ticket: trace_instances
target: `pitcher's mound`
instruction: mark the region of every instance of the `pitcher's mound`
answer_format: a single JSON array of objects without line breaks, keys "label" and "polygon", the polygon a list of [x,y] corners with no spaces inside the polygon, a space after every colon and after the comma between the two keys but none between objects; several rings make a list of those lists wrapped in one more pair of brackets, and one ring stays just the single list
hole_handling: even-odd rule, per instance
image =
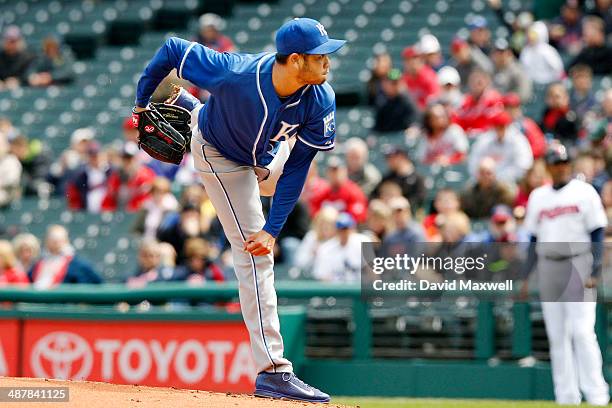
[{"label": "pitcher's mound", "polygon": [[[176,407],[181,408],[262,408],[266,407],[275,408],[285,407],[289,408],[312,407],[342,408],[343,406],[332,404],[315,404],[311,403],[265,399],[242,394],[224,394],[204,391],[130,385],[123,385],[85,381],[71,381],[29,378],[0,377],[0,387],[69,387],[69,403],[53,403],[53,408],[113,408],[117,407],[156,408]],[[21,402],[17,404],[19,408],[50,408],[49,402]]]}]

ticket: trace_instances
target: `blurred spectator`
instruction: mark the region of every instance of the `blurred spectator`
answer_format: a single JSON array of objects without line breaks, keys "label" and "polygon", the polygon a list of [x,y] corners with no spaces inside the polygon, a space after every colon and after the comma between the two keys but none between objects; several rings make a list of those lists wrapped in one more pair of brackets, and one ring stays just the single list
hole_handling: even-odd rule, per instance
[{"label": "blurred spectator", "polygon": [[417,46],[420,52],[423,54],[425,63],[437,72],[444,64],[444,58],[441,51],[441,47],[437,37],[431,34],[424,34],[420,39]]},{"label": "blurred spectator", "polygon": [[499,22],[505,26],[511,34],[509,41],[513,51],[517,57],[526,43],[527,31],[528,27],[530,27],[534,20],[533,14],[529,10],[524,10],[516,14],[512,11],[508,10],[503,10],[502,5],[502,0],[488,0],[489,5],[493,10]]},{"label": "blurred spectator", "polygon": [[307,232],[296,251],[293,264],[303,272],[310,272],[314,263],[321,245],[333,238],[336,234],[336,222],[339,213],[334,207],[324,207],[313,218],[310,230]]},{"label": "blurred spectator", "polygon": [[524,116],[521,107],[521,101],[519,95],[514,93],[509,93],[503,97],[505,109],[510,115],[513,121],[512,125],[518,129],[528,140],[534,159],[540,158],[544,155],[546,148],[546,139],[542,131],[534,120],[528,117]]},{"label": "blurred spectator", "polygon": [[22,166],[18,158],[13,155],[9,150],[9,146],[6,133],[0,133],[0,174],[3,174],[0,178],[0,208],[6,207],[13,201],[17,199],[21,196],[21,188]]},{"label": "blurred spectator", "polygon": [[453,61],[452,66],[458,71],[463,89],[464,93],[468,88],[469,78],[474,70],[479,70],[491,73],[493,72],[493,65],[490,59],[485,55],[482,52],[474,53],[468,42],[458,37],[452,41],[451,48],[451,53],[454,61]]},{"label": "blurred spectator", "polygon": [[600,18],[604,21],[606,37],[612,33],[612,1],[608,0],[594,0],[594,9],[590,10],[589,15],[596,16]]},{"label": "blurred spectator", "polygon": [[424,218],[422,224],[427,241],[434,242],[442,240],[439,227],[441,225],[441,221],[447,216],[456,212],[461,211],[461,205],[459,197],[453,189],[443,188],[437,191],[433,203],[433,211]]},{"label": "blurred spectator", "polygon": [[392,61],[391,56],[385,52],[374,56],[373,61],[373,66],[370,73],[370,78],[367,83],[368,105],[378,105],[382,103],[377,102],[379,98],[385,99],[385,95],[382,87],[382,83],[388,75],[392,68]]},{"label": "blurred spectator", "polygon": [[312,203],[315,213],[325,206],[331,206],[342,212],[347,212],[359,223],[365,222],[367,215],[367,199],[363,192],[358,185],[349,179],[346,165],[340,157],[336,156],[332,156],[328,159],[327,166],[327,179],[329,183],[328,188],[322,190],[318,196],[314,198]]},{"label": "blurred spectator", "polygon": [[28,276],[20,266],[17,260],[10,242],[5,240],[0,240],[0,287],[14,284],[23,285],[27,285],[29,282]]},{"label": "blurred spectator", "polygon": [[496,89],[503,93],[513,92],[518,94],[523,102],[528,102],[532,95],[532,85],[531,81],[524,71],[522,66],[517,61],[507,41],[502,38],[500,38],[495,41],[493,50],[491,55],[494,65],[493,84]]},{"label": "blurred spectator", "polygon": [[176,268],[170,280],[176,280],[185,281],[191,284],[202,284],[208,281],[223,282],[225,279],[222,269],[213,261],[216,256],[215,252],[208,241],[201,238],[190,238],[185,243],[185,259],[182,265]]},{"label": "blurred spectator", "polygon": [[26,76],[29,86],[44,87],[51,85],[61,85],[70,83],[74,81],[74,58],[71,51],[68,47],[61,47],[58,39],[52,35],[43,40],[42,47],[42,55],[37,56],[30,65],[26,74]]},{"label": "blurred spectator", "polygon": [[426,191],[423,177],[417,171],[406,150],[397,146],[387,146],[384,150],[386,161],[389,171],[383,177],[381,181],[372,194],[373,197],[378,197],[382,199],[384,195],[382,189],[383,186],[389,182],[397,185],[401,190],[402,195],[409,200],[411,207],[416,209],[421,207],[425,199]]},{"label": "blurred spectator", "polygon": [[465,98],[462,106],[457,112],[456,122],[471,136],[476,133],[486,130],[490,127],[491,119],[493,116],[503,109],[503,100],[501,94],[491,86],[491,76],[486,72],[475,68],[470,75],[469,80],[469,93]]},{"label": "blurred spectator", "polygon": [[606,44],[604,21],[600,18],[595,16],[589,16],[584,18],[583,27],[583,36],[584,48],[569,65],[569,67],[579,64],[583,64],[589,66],[595,75],[609,75],[612,71],[612,46]]},{"label": "blurred spectator", "polygon": [[29,66],[34,59],[34,55],[27,51],[20,29],[14,25],[10,25],[5,28],[3,35],[3,41],[2,50],[0,50],[0,90],[5,89],[14,89],[26,82],[25,74]]},{"label": "blurred spectator", "polygon": [[148,167],[140,163],[136,157],[139,151],[138,146],[130,142],[126,142],[122,149],[121,156],[122,162],[119,173],[122,182],[119,194],[121,203],[124,203],[126,211],[131,212],[139,211],[143,204],[150,198],[153,181],[155,180],[155,173]]},{"label": "blurred spectator", "polygon": [[503,111],[490,118],[493,128],[480,136],[472,147],[469,156],[469,172],[472,177],[477,177],[482,160],[486,157],[492,158],[495,162],[496,178],[501,181],[513,184],[518,181],[532,165],[533,161],[533,155],[526,137],[515,127],[511,125],[512,119],[507,112]]},{"label": "blurred spectator", "polygon": [[401,82],[400,84],[401,75],[400,71],[396,69],[392,69],[387,76],[381,82],[384,98],[377,98],[374,130],[380,132],[393,132],[402,131],[408,128],[416,119],[417,111],[411,100],[401,92]]},{"label": "blurred spectator", "polygon": [[353,136],[345,142],[345,155],[349,179],[358,184],[366,196],[369,196],[381,179],[381,175],[378,169],[373,164],[368,161],[368,147],[364,140]]},{"label": "blurred spectator", "polygon": [[449,113],[453,113],[462,106],[464,100],[464,96],[461,90],[461,80],[459,74],[456,69],[450,66],[443,66],[438,73],[438,80],[441,90],[439,96],[432,101],[440,103],[445,106],[445,107]]},{"label": "blurred spectator", "polygon": [[514,204],[514,207],[521,207],[526,208],[529,197],[532,191],[541,186],[551,182],[545,164],[542,160],[535,160],[531,168],[526,173],[522,180],[518,184],[518,189]]},{"label": "blurred spectator", "polygon": [[22,168],[22,178],[21,183],[24,195],[29,196],[33,195],[48,196],[51,188],[46,179],[51,161],[51,154],[46,145],[38,139],[30,140],[25,135],[20,135],[10,140],[10,152],[20,161]]},{"label": "blurred spectator", "polygon": [[543,113],[540,126],[549,139],[560,139],[563,144],[573,144],[577,141],[579,128],[580,128],[578,115],[571,109],[569,102],[569,96],[565,86],[561,83],[554,83],[548,87],[546,99],[546,107]]},{"label": "blurred spectator", "polygon": [[76,255],[74,250],[70,244],[68,233],[65,227],[58,225],[50,225],[47,230],[45,244],[46,250],[41,259],[36,262],[28,274],[36,289],[47,289],[62,283],[100,283],[103,281],[90,264]]},{"label": "blurred spectator", "polygon": [[33,234],[27,233],[21,233],[14,237],[12,243],[16,256],[18,265],[23,271],[28,272],[39,258],[41,249],[39,240]]},{"label": "blurred spectator", "polygon": [[485,56],[490,54],[490,49],[491,33],[488,27],[488,22],[486,18],[477,14],[472,19],[468,27],[470,32],[469,37],[469,42],[473,51],[476,52],[480,52]]},{"label": "blurred spectator", "polygon": [[484,233],[473,236],[469,239],[484,243],[492,243],[517,242],[517,233],[516,222],[511,209],[508,205],[500,204],[494,207],[491,213],[488,225],[488,229]]},{"label": "blurred spectator", "polygon": [[588,152],[584,151],[578,154],[575,158],[573,165],[573,171],[576,178],[578,178],[587,183],[592,184],[593,180],[595,176],[595,163],[592,156]]},{"label": "blurred spectator", "polygon": [[589,154],[593,161],[593,176],[591,180],[591,183],[598,193],[601,194],[604,185],[606,184],[610,177],[606,169],[606,162],[603,151],[596,149],[594,149],[589,152]]},{"label": "blurred spectator", "polygon": [[471,229],[469,217],[462,211],[456,211],[440,217],[439,221],[439,225],[442,242],[446,244],[455,244],[463,242],[470,232]]},{"label": "blurred spectator", "polygon": [[520,61],[526,74],[530,77],[532,81],[538,84],[548,84],[562,79],[564,75],[564,69],[562,60],[557,50],[548,43],[548,32],[545,22],[537,21],[528,29],[528,43],[523,49],[520,55]]},{"label": "blurred spectator", "polygon": [[424,233],[420,225],[412,219],[412,214],[409,201],[403,197],[397,197],[390,200],[389,207],[392,214],[392,219],[396,229],[388,235],[382,242],[382,251],[385,256],[393,256],[397,254],[403,254],[410,253],[414,244],[425,241]]},{"label": "blurred spectator", "polygon": [[426,110],[423,117],[423,122],[424,136],[421,140],[416,154],[418,161],[424,164],[437,164],[443,166],[454,165],[464,160],[469,147],[467,138],[463,129],[459,126],[450,122],[449,114],[442,104],[431,104]]},{"label": "blurred spectator", "polygon": [[[160,264],[165,267],[176,268],[176,258],[177,254],[174,248],[170,243],[160,242],[158,248],[160,255]],[[152,239],[150,238],[144,238],[147,239]]]},{"label": "blurred spectator", "polygon": [[121,178],[119,172],[109,164],[106,153],[101,151],[101,147],[99,143],[95,141],[90,141],[87,150],[87,162],[77,170],[72,178],[68,183],[66,194],[69,208],[73,210],[86,210],[90,212],[96,213],[104,211],[115,211],[118,207],[118,195],[121,185]]},{"label": "blurred spectator", "polygon": [[355,231],[356,223],[352,216],[348,213],[341,213],[338,217],[336,223],[337,235],[321,245],[314,260],[313,275],[317,280],[332,282],[358,282],[360,278],[361,262],[361,244],[368,241],[368,237]]},{"label": "blurred spectator", "polygon": [[412,99],[420,110],[424,109],[429,99],[434,98],[438,95],[440,91],[436,73],[430,66],[426,64],[421,50],[415,45],[404,49],[402,53],[404,68],[402,79],[403,83]]},{"label": "blurred spectator", "polygon": [[489,157],[486,157],[481,160],[476,177],[476,181],[465,189],[461,196],[461,207],[470,218],[484,218],[489,216],[493,208],[496,204],[505,204],[510,206],[513,204],[515,196],[510,187],[496,179],[496,165],[495,160]]},{"label": "blurred spectator", "polygon": [[582,17],[582,11],[578,0],[566,0],[565,4],[561,7],[561,14],[550,22],[550,43],[562,52],[572,55],[576,55],[580,51],[581,45]]},{"label": "blurred spectator", "polygon": [[571,80],[572,86],[570,93],[570,108],[580,117],[585,117],[594,108],[597,103],[592,87],[593,72],[587,65],[579,64],[572,67],[569,72]]},{"label": "blurred spectator", "polygon": [[133,230],[141,234],[146,238],[155,238],[158,229],[165,216],[170,212],[178,210],[178,203],[171,191],[171,186],[169,180],[163,177],[156,177],[152,184],[150,198],[144,202],[137,218],[134,223]]},{"label": "blurred spectator", "polygon": [[140,243],[138,254],[138,264],[136,270],[126,281],[127,286],[134,288],[143,287],[152,282],[167,281],[171,279],[174,273],[173,268],[162,265],[159,248],[159,241],[149,239],[145,239]]},{"label": "blurred spectator", "polygon": [[[299,199],[290,213],[284,226],[277,238],[274,253],[275,263],[281,263],[292,264],[296,249],[308,231],[311,220],[307,203]],[[271,204],[271,197],[263,197],[262,202],[264,205],[264,214],[267,215]]]},{"label": "blurred spectator", "polygon": [[79,128],[74,131],[71,136],[70,147],[62,152],[58,160],[53,163],[49,169],[48,179],[54,187],[54,192],[58,195],[63,194],[66,188],[66,184],[82,166],[87,162],[88,158],[87,150],[91,140],[93,140],[95,133],[92,128]]},{"label": "blurred spectator", "polygon": [[403,197],[401,186],[397,182],[392,180],[382,181],[377,188],[377,199],[379,199],[386,205],[388,205],[391,199],[397,197]]},{"label": "blurred spectator", "polygon": [[367,229],[364,233],[369,236],[370,240],[373,242],[382,242],[388,234],[392,232],[395,228],[393,222],[391,210],[387,204],[383,201],[378,199],[375,199],[370,201],[368,209],[368,218],[366,223]]},{"label": "blurred spectator", "polygon": [[191,204],[187,204],[183,206],[178,217],[171,222],[162,224],[158,230],[157,237],[159,241],[166,242],[173,246],[177,254],[177,264],[182,264],[185,258],[185,251],[184,253],[185,242],[190,238],[207,238],[207,231],[203,230],[200,219],[200,208]]},{"label": "blurred spectator", "polygon": [[235,51],[235,46],[230,38],[222,34],[221,30],[225,27],[225,22],[219,15],[212,13],[205,13],[199,19],[199,30],[197,38],[197,42],[198,42],[207,47],[219,52],[231,52]]}]

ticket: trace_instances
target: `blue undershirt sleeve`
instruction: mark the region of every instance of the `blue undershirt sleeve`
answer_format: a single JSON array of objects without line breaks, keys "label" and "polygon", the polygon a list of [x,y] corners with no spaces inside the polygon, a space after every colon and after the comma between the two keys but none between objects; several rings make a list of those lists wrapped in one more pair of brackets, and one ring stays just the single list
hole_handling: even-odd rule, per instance
[{"label": "blue undershirt sleeve", "polygon": [[602,271],[603,265],[603,253],[604,245],[603,247],[604,237],[604,228],[597,228],[590,233],[592,245],[591,246],[591,250],[593,258],[592,271],[591,276],[596,277],[600,276]]}]

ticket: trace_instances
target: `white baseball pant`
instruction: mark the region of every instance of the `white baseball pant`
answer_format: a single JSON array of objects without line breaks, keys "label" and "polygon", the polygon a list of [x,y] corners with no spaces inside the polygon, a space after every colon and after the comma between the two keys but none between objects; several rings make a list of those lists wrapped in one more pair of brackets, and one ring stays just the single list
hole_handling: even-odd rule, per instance
[{"label": "white baseball pant", "polygon": [[[252,350],[257,372],[293,372],[292,363],[283,356],[283,343],[277,309],[277,298],[274,286],[273,255],[253,256],[242,248],[248,236],[261,230],[265,223],[260,196],[258,177],[253,167],[241,165],[227,159],[218,152],[216,148],[204,141],[197,127],[198,108],[192,112],[193,135],[191,146],[194,163],[231,246],[235,272],[239,283],[239,295],[242,314],[249,333]],[[290,151],[289,144],[277,153],[278,159],[272,163],[265,188],[269,190],[274,188]]]}]

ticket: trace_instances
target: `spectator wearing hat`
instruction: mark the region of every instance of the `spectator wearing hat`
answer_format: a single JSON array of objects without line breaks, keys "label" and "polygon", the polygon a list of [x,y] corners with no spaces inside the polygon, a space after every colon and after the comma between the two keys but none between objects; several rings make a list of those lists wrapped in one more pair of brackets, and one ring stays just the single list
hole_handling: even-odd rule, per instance
[{"label": "spectator wearing hat", "polygon": [[0,208],[3,208],[9,205],[13,201],[19,198],[21,195],[22,166],[19,160],[15,155],[11,153],[6,134],[0,132],[0,174],[3,174],[0,178]]},{"label": "spectator wearing hat", "polygon": [[317,252],[313,267],[312,274],[317,280],[329,282],[346,283],[358,282],[360,278],[361,264],[361,247],[363,242],[369,242],[368,237],[356,231],[356,220],[348,213],[344,212],[340,213],[336,221],[336,227],[337,233],[335,237],[322,244]]},{"label": "spectator wearing hat", "polygon": [[424,56],[418,45],[405,48],[402,54],[404,65],[404,72],[402,78],[403,83],[412,99],[420,110],[424,109],[429,99],[434,98],[438,95],[440,91],[436,73],[430,66],[425,63]]},{"label": "spectator wearing hat", "polygon": [[11,25],[5,28],[3,35],[3,43],[0,52],[0,90],[5,89],[14,89],[27,82],[26,73],[35,56],[27,50],[19,26]]},{"label": "spectator wearing hat", "polygon": [[580,53],[569,64],[570,68],[578,64],[583,64],[589,66],[595,75],[610,75],[612,72],[612,46],[606,43],[605,30],[604,22],[601,18],[594,16],[589,16],[584,19],[582,31],[582,35],[584,46]]},{"label": "spectator wearing hat", "polygon": [[26,196],[40,195],[41,196],[49,194],[51,188],[46,179],[49,166],[51,162],[51,154],[47,147],[39,139],[30,140],[24,135],[19,135],[10,140],[10,152],[20,161],[22,168],[22,182],[21,180],[23,194]]},{"label": "spectator wearing hat", "polygon": [[562,6],[560,15],[551,21],[550,28],[550,44],[562,52],[572,55],[576,55],[581,50],[582,11],[578,0],[566,0]]},{"label": "spectator wearing hat", "polygon": [[374,130],[380,132],[396,132],[406,130],[410,125],[416,121],[417,109],[409,98],[401,92],[401,72],[396,69],[392,69],[387,76],[381,83],[384,96],[383,98],[377,98]]},{"label": "spectator wearing hat", "polygon": [[213,13],[205,13],[199,19],[199,29],[197,37],[197,42],[207,47],[219,52],[231,52],[235,51],[235,47],[231,39],[220,32],[225,27],[225,20],[218,15]]},{"label": "spectator wearing hat", "polygon": [[13,248],[10,242],[5,240],[0,240],[0,287],[8,285],[29,285],[29,280],[27,275],[20,266],[15,255]]},{"label": "spectator wearing hat", "polygon": [[510,186],[497,179],[496,174],[496,163],[494,159],[490,157],[485,157],[480,161],[475,181],[468,186],[461,195],[461,207],[470,218],[485,218],[489,216],[493,208],[497,204],[505,204],[511,206],[516,196]]},{"label": "spectator wearing hat", "polygon": [[440,86],[440,93],[437,98],[435,98],[429,103],[440,103],[446,108],[449,114],[454,114],[456,110],[460,108],[463,103],[465,97],[461,90],[461,80],[458,72],[453,66],[443,66],[438,72],[438,82]]},{"label": "spectator wearing hat", "polygon": [[365,222],[367,217],[367,198],[359,186],[348,178],[348,173],[346,164],[339,156],[331,156],[327,162],[327,176],[328,186],[319,193],[312,201],[313,210],[315,214],[323,208],[327,206],[331,206],[339,211],[348,213],[356,222],[361,223]]},{"label": "spectator wearing hat", "polygon": [[135,212],[140,210],[142,206],[150,197],[152,186],[156,176],[155,172],[148,167],[140,163],[137,158],[139,150],[137,145],[131,142],[124,143],[121,153],[121,165],[119,172],[122,184],[119,193],[119,200],[123,205],[126,211],[131,212]]},{"label": "spectator wearing hat", "polygon": [[44,87],[52,85],[64,85],[74,81],[74,57],[70,49],[61,47],[59,40],[53,36],[49,36],[43,40],[42,47],[42,54],[36,57],[30,66],[26,75],[29,86]]},{"label": "spectator wearing hat", "polygon": [[397,197],[390,200],[389,205],[392,215],[392,221],[396,229],[388,235],[382,242],[382,253],[386,256],[393,256],[399,254],[411,253],[411,248],[415,243],[424,242],[425,238],[424,233],[420,225],[412,219],[412,214],[409,201],[404,197]]},{"label": "spectator wearing hat", "polygon": [[491,157],[495,162],[496,178],[503,182],[512,184],[518,181],[532,165],[533,161],[533,154],[526,138],[516,127],[512,126],[512,119],[507,112],[501,111],[491,118],[492,122],[493,128],[480,136],[472,147],[469,157],[468,164],[469,171],[472,177],[477,177],[480,164],[485,157]]},{"label": "spectator wearing hat", "polygon": [[494,64],[493,80],[493,84],[496,89],[503,93],[513,92],[519,95],[522,101],[526,102],[530,100],[532,95],[532,82],[526,74],[521,66],[516,59],[508,43],[505,39],[500,38],[495,41],[491,57]]},{"label": "spectator wearing hat", "polygon": [[[390,54],[385,52],[374,55],[373,64],[370,74],[370,77],[367,83],[368,105],[374,105],[384,104],[385,94],[382,87],[382,83],[388,75],[392,68],[392,60]],[[379,97],[383,102],[379,102]]]},{"label": "spectator wearing hat", "polygon": [[469,93],[467,94],[461,107],[456,113],[455,122],[461,126],[469,136],[475,136],[489,129],[491,122],[491,118],[503,110],[503,100],[502,96],[491,84],[491,77],[487,72],[477,69],[470,74],[469,81]]},{"label": "spectator wearing hat", "polygon": [[58,160],[51,164],[47,178],[53,187],[55,195],[63,195],[68,182],[74,175],[87,161],[88,156],[87,152],[89,143],[94,137],[95,133],[92,128],[79,128],[72,133],[70,141],[70,147],[62,152]]},{"label": "spectator wearing hat", "polygon": [[468,140],[462,128],[456,124],[452,123],[448,112],[442,104],[435,103],[428,106],[423,116],[423,135],[418,146],[416,156],[418,161],[428,165],[435,164],[443,166],[455,165],[461,162],[465,159],[469,145]]},{"label": "spectator wearing hat", "polygon": [[569,101],[569,97],[566,87],[561,83],[553,83],[548,88],[546,98],[546,106],[542,116],[540,126],[548,139],[559,139],[565,144],[575,144],[579,138],[580,121],[578,115],[571,108]]},{"label": "spectator wearing hat", "polygon": [[520,57],[520,61],[524,70],[531,80],[538,84],[548,84],[562,79],[565,75],[563,63],[557,50],[548,43],[548,30],[544,22],[537,21],[528,29],[528,42],[521,52]]},{"label": "spectator wearing hat", "polygon": [[102,279],[89,263],[76,254],[74,249],[70,244],[68,232],[65,227],[58,225],[50,225],[47,230],[45,241],[45,250],[42,256],[27,273],[35,289],[48,289],[60,284],[80,284],[84,283],[93,284],[98,284],[102,282]]},{"label": "spectator wearing hat", "polygon": [[481,52],[474,53],[468,42],[461,38],[457,37],[451,42],[451,54],[453,58],[451,65],[458,71],[460,78],[460,82],[462,85],[462,89],[465,93],[468,89],[469,77],[474,70],[481,70],[489,73],[493,73],[493,65],[489,57]]},{"label": "spectator wearing hat", "polygon": [[380,181],[382,177],[378,169],[373,164],[369,162],[368,157],[369,153],[367,143],[362,139],[354,137],[347,140],[344,145],[345,149],[345,157],[347,165],[348,175],[349,179],[358,184],[366,196],[369,196],[376,186]]},{"label": "spectator wearing hat", "polygon": [[90,141],[87,150],[87,162],[77,170],[67,185],[66,194],[68,202],[68,207],[73,210],[85,210],[89,212],[96,213],[108,211],[116,211],[118,207],[118,195],[121,184],[121,178],[118,170],[110,164],[106,152],[103,152],[100,145],[97,141]]},{"label": "spectator wearing hat", "polygon": [[570,92],[570,107],[578,116],[583,118],[583,122],[588,120],[588,115],[592,114],[597,102],[596,98],[592,89],[592,84],[593,74],[591,68],[586,65],[581,64],[577,64],[570,69],[569,72],[572,86]]},{"label": "spectator wearing hat", "polygon": [[372,193],[372,198],[382,198],[382,187],[386,185],[396,185],[401,192],[401,195],[408,199],[412,208],[416,209],[421,207],[425,199],[426,191],[423,177],[417,172],[415,167],[407,152],[404,148],[397,146],[386,146],[383,150],[389,171],[384,175],[381,181]]},{"label": "spectator wearing hat", "polygon": [[441,51],[441,47],[437,37],[432,34],[424,34],[420,39],[418,45],[419,49],[423,55],[425,63],[437,72],[444,66],[444,58]]},{"label": "spectator wearing hat", "polygon": [[480,51],[484,55],[489,55],[491,47],[491,33],[488,26],[488,21],[484,16],[476,15],[472,19],[468,26],[469,32],[469,42],[474,52]]},{"label": "spectator wearing hat", "polygon": [[521,107],[521,100],[518,94],[514,93],[509,93],[503,97],[504,105],[506,112],[512,117],[512,125],[518,129],[528,140],[534,159],[537,159],[543,156],[545,152],[547,143],[544,134],[535,121],[528,117],[524,116]]}]

